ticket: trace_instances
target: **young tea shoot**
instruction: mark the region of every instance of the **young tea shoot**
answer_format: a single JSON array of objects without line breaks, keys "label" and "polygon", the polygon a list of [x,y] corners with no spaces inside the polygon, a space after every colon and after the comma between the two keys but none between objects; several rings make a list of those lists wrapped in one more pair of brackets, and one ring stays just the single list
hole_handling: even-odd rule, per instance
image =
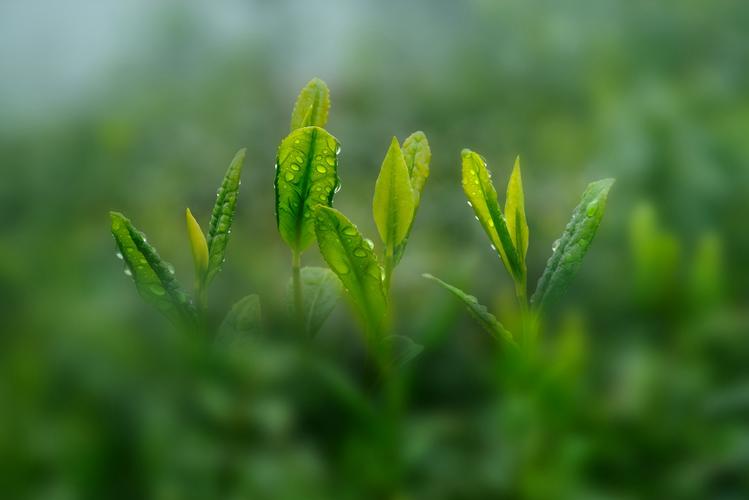
[{"label": "young tea shoot", "polygon": [[[323,128],[327,122],[330,100],[328,87],[322,80],[315,78],[304,87],[298,97],[292,113],[290,134],[283,139],[278,149],[274,184],[276,221],[280,235],[292,252],[291,306],[299,329],[308,335],[313,334],[319,326],[320,316],[324,320],[327,315],[309,308],[322,307],[320,302],[305,300],[305,290],[316,295],[315,287],[326,287],[326,291],[318,293],[326,297],[338,295],[336,286],[330,278],[320,279],[320,275],[330,271],[301,267],[301,255],[315,239],[313,214],[317,206],[332,206],[333,198],[340,185],[338,174],[338,157],[340,146],[336,138]],[[313,316],[318,319],[311,322]]]},{"label": "young tea shoot", "polygon": [[[415,217],[423,188],[428,177],[431,152],[424,132],[415,132],[404,141],[402,146],[393,138],[384,159],[376,182],[373,203],[373,217],[383,244],[383,267],[374,251],[374,244],[362,235],[354,224],[340,212],[329,207],[318,206],[315,218],[315,227],[320,252],[332,270],[339,278],[365,328],[368,345],[378,355],[380,363],[391,363],[392,345],[406,343],[389,334],[390,315],[389,300],[390,283],[393,270],[403,256]],[[418,353],[419,349],[417,345],[407,351]],[[412,359],[411,355],[400,359]]]},{"label": "young tea shoot", "polygon": [[193,327],[204,324],[208,287],[222,267],[235,213],[242,169],[246,152],[241,148],[231,162],[217,193],[216,201],[211,215],[207,239],[190,209],[186,209],[186,221],[188,237],[194,264],[194,295],[192,299],[182,289],[174,275],[174,267],[162,259],[154,247],[147,243],[145,236],[123,215],[117,212],[110,212],[111,230],[118,248],[118,254],[126,264],[125,272],[132,277],[139,293],[146,301],[154,305],[174,323],[181,327]]},{"label": "young tea shoot", "polygon": [[472,296],[427,273],[423,276],[439,283],[464,303],[471,315],[494,337],[514,345],[518,341],[523,345],[528,345],[536,336],[537,320],[547,305],[562,294],[579,268],[582,260],[591,243],[604,214],[608,193],[615,180],[607,178],[588,185],[563,234],[555,244],[552,255],[529,303],[527,296],[527,271],[526,260],[529,238],[529,232],[526,219],[520,161],[517,157],[508,183],[504,213],[500,208],[497,196],[485,158],[465,148],[462,153],[462,187],[477,218],[514,283],[522,320],[521,335],[517,337],[510,332]]}]

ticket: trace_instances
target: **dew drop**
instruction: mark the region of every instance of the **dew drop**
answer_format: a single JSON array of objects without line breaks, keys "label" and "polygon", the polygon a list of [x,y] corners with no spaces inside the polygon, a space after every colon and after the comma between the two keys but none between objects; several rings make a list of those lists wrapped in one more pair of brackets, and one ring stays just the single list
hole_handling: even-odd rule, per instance
[{"label": "dew drop", "polygon": [[554,241],[552,245],[552,252],[556,252],[559,246],[560,242],[560,240],[558,239]]},{"label": "dew drop", "polygon": [[587,205],[586,213],[588,217],[591,217],[595,215],[598,209],[598,201],[594,201]]},{"label": "dew drop", "polygon": [[340,274],[346,274],[350,271],[348,265],[342,262],[337,262],[334,266],[336,271]]},{"label": "dew drop", "polygon": [[285,179],[286,181],[290,181],[294,180],[294,174],[289,172],[285,175]]},{"label": "dew drop", "polygon": [[165,292],[164,288],[158,285],[154,284],[149,286],[149,290],[155,295],[160,296],[164,296]]},{"label": "dew drop", "polygon": [[115,252],[117,253],[115,254],[118,259],[123,260],[123,256],[121,252],[117,251],[119,252]]},{"label": "dew drop", "polygon": [[356,229],[350,226],[344,228],[343,231],[342,231],[344,235],[351,236],[356,236],[357,232]]},{"label": "dew drop", "polygon": [[367,244],[371,251],[374,247],[374,243],[371,239],[365,238],[364,240],[366,244]]},{"label": "dew drop", "polygon": [[290,166],[291,170],[295,171],[299,171],[300,170],[300,166],[298,164],[294,163],[293,162]]},{"label": "dew drop", "polygon": [[335,165],[335,159],[332,157],[327,157],[326,160],[327,163],[331,166]]},{"label": "dew drop", "polygon": [[472,208],[473,206],[471,202],[472,201],[467,201],[467,205]]},{"label": "dew drop", "polygon": [[365,257],[367,254],[364,248],[359,247],[354,250],[353,253],[356,257]]},{"label": "dew drop", "polygon": [[316,169],[319,173],[323,173],[323,174],[327,172],[327,170],[325,166],[321,165],[317,165],[316,168]]},{"label": "dew drop", "polygon": [[124,270],[124,274],[128,276],[132,276],[132,273],[130,269],[129,268],[125,268]]}]

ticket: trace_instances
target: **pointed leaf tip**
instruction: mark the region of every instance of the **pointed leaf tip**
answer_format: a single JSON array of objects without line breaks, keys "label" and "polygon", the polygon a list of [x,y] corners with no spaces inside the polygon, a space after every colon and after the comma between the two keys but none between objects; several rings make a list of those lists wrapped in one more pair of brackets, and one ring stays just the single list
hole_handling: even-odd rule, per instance
[{"label": "pointed leaf tip", "polygon": [[329,89],[323,80],[316,77],[307,83],[298,96],[292,113],[290,130],[293,131],[299,128],[310,126],[324,127],[327,122],[330,105]]},{"label": "pointed leaf tip", "polygon": [[205,278],[205,274],[208,268],[209,254],[208,246],[203,232],[199,224],[191,212],[189,208],[186,208],[186,222],[188,235],[194,264],[196,281],[201,282]]}]

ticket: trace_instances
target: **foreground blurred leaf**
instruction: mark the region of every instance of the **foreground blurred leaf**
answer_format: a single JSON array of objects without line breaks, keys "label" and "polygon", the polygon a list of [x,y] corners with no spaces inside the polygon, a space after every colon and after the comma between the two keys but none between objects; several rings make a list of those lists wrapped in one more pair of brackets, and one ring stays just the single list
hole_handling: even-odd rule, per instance
[{"label": "foreground blurred leaf", "polygon": [[386,338],[386,340],[389,344],[392,365],[399,368],[404,366],[421,354],[424,348],[423,345],[417,343],[409,337],[400,335],[391,335]]},{"label": "foreground blurred leaf", "polygon": [[525,212],[523,187],[520,166],[520,158],[517,157],[515,163],[510,179],[508,183],[505,205],[505,215],[507,223],[507,228],[518,255],[519,262],[524,276],[526,275],[526,257],[529,240],[529,232]]},{"label": "foreground blurred leaf", "polygon": [[409,172],[412,191],[414,198],[414,212],[406,236],[402,242],[396,246],[394,254],[394,264],[398,264],[404,253],[413,225],[420,202],[421,194],[430,172],[429,167],[431,156],[431,150],[425,134],[421,131],[417,131],[410,135],[403,143],[402,150],[407,167]]},{"label": "foreground blurred leaf", "polygon": [[382,241],[390,252],[394,254],[395,247],[403,242],[406,237],[414,215],[415,203],[409,171],[397,139],[394,136],[384,159],[376,182],[373,203],[373,216]]},{"label": "foreground blurred leaf", "polygon": [[301,91],[297,98],[291,117],[291,131],[308,126],[324,127],[327,121],[330,104],[329,90],[325,82],[318,78],[313,78]]},{"label": "foreground blurred leaf", "polygon": [[156,307],[175,322],[192,321],[195,315],[195,310],[188,296],[182,290],[174,275],[174,268],[168,263],[163,261],[155,249],[147,242],[143,233],[137,230],[125,216],[117,212],[110,212],[111,224],[111,230],[119,250],[118,257],[121,256],[126,266],[126,274],[132,276],[139,294],[148,302]]},{"label": "foreground blurred leaf", "polygon": [[510,274],[516,280],[522,280],[522,271],[517,254],[504,217],[501,212],[497,199],[497,193],[491,181],[491,175],[483,158],[478,154],[465,148],[462,152],[462,183],[463,189],[477,217]]},{"label": "foreground blurred leaf", "polygon": [[244,338],[248,334],[257,333],[261,327],[261,310],[260,299],[257,294],[252,294],[244,297],[235,303],[224,319],[220,331],[219,338],[221,342],[230,342]]},{"label": "foreground blurred leaf", "polygon": [[609,191],[615,179],[604,179],[588,185],[563,234],[554,244],[553,253],[549,260],[531,301],[533,305],[540,309],[563,292],[579,268],[584,257],[602,219],[604,213]]},{"label": "foreground blurred leaf", "polygon": [[209,250],[209,261],[205,279],[206,287],[221,269],[225,258],[225,252],[229,237],[236,207],[242,168],[246,153],[246,149],[240,149],[235,155],[227,171],[217,194],[217,198],[212,212],[208,234],[207,243]]},{"label": "foreground blurred leaf", "polygon": [[294,131],[282,141],[278,151],[275,181],[275,195],[277,226],[284,241],[296,252],[304,251],[315,239],[313,215],[314,208],[318,205],[331,206],[334,194],[339,185],[337,170],[338,141],[324,129],[317,127],[305,127]]},{"label": "foreground blurred leaf", "polygon": [[339,278],[371,334],[378,334],[382,328],[386,309],[386,300],[382,280],[382,270],[373,251],[354,225],[342,214],[334,209],[321,206],[316,209],[315,228],[319,247],[322,255],[332,270]]},{"label": "foreground blurred leaf", "polygon": [[438,283],[462,301],[471,315],[489,334],[497,340],[502,340],[514,344],[513,336],[496,318],[495,316],[488,311],[486,307],[480,304],[475,296],[470,295],[430,274],[423,274],[422,276]]},{"label": "foreground blurred leaf", "polygon": [[[300,271],[303,294],[303,314],[305,330],[309,335],[315,335],[334,308],[342,292],[342,286],[340,281],[330,269],[318,267],[304,267]],[[287,288],[287,300],[293,310],[294,307],[292,281],[291,279]]]}]

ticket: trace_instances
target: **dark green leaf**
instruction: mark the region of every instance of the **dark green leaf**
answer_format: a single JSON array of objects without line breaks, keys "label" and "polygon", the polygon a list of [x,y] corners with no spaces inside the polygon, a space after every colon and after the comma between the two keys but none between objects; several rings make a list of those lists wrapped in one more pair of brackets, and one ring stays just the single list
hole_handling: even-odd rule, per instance
[{"label": "dark green leaf", "polygon": [[296,102],[292,113],[290,130],[293,131],[299,128],[310,126],[324,127],[327,121],[330,104],[329,90],[326,84],[318,78],[313,78],[301,91]]},{"label": "dark green leaf", "polygon": [[[303,301],[303,316],[305,324],[305,331],[312,335],[316,334],[335,306],[342,292],[342,286],[340,281],[330,269],[318,267],[305,267],[300,270]],[[290,280],[287,289],[287,298],[290,308],[294,308],[292,281]]]},{"label": "dark green leaf", "polygon": [[219,339],[222,342],[231,342],[245,338],[249,335],[258,332],[261,328],[261,308],[259,296],[255,293],[242,298],[234,304],[222,323]]},{"label": "dark green leaf", "polygon": [[371,334],[378,335],[381,331],[386,310],[386,299],[382,281],[382,270],[372,249],[356,228],[343,214],[332,208],[320,206],[316,209],[315,228],[319,247],[322,255],[332,270],[339,278]]},{"label": "dark green leaf", "polygon": [[423,274],[422,276],[438,283],[462,301],[471,315],[491,336],[498,340],[502,340],[514,344],[514,340],[512,334],[497,320],[495,316],[488,311],[487,308],[479,303],[476,297],[467,294],[461,290],[429,274]]},{"label": "dark green leaf", "polygon": [[174,275],[174,268],[168,263],[163,261],[155,249],[147,242],[143,233],[137,230],[125,216],[117,212],[110,212],[111,224],[111,230],[118,248],[118,256],[122,258],[126,266],[125,272],[132,277],[139,293],[144,299],[156,307],[175,322],[192,321],[195,316],[195,310],[188,296],[182,290]]},{"label": "dark green leaf", "polygon": [[410,337],[399,335],[391,335],[385,339],[389,344],[392,365],[399,368],[404,366],[421,354],[424,348],[423,346],[413,341]]},{"label": "dark green leaf", "polygon": [[531,302],[535,306],[540,309],[548,302],[559,296],[565,289],[579,268],[582,260],[595,235],[604,213],[609,191],[615,179],[605,179],[589,184],[583,195],[580,202],[573,212],[572,216],[562,236],[555,242],[552,255],[548,261],[545,271],[539,281]]},{"label": "dark green leaf", "polygon": [[217,198],[213,209],[209,227],[207,242],[209,250],[209,259],[205,282],[206,287],[221,269],[225,258],[225,252],[229,237],[236,206],[240,182],[241,172],[246,153],[246,149],[240,149],[233,158],[217,193]]},{"label": "dark green leaf", "polygon": [[324,129],[317,127],[305,127],[294,131],[282,141],[278,151],[275,181],[276,218],[279,231],[284,241],[296,252],[304,251],[315,239],[313,215],[314,208],[318,205],[331,206],[334,194],[339,185],[337,170],[338,141]]}]

